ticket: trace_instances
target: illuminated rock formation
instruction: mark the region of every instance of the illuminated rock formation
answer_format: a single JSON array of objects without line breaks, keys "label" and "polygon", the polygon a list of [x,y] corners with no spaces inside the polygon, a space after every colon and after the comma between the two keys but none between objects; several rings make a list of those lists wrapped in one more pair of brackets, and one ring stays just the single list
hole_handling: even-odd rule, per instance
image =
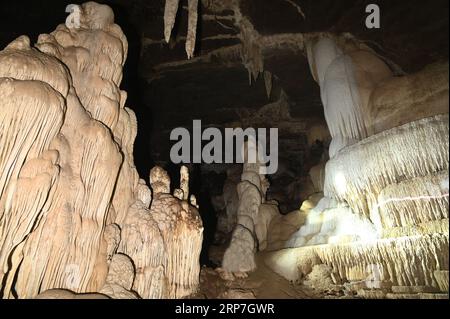
[{"label": "illuminated rock formation", "polygon": [[435,115],[448,113],[449,109],[449,68],[448,61],[444,63],[435,63],[414,74],[403,76],[391,77],[380,83],[372,93],[370,100],[369,133],[375,134],[401,125]]},{"label": "illuminated rock formation", "polygon": [[137,298],[136,294],[135,294],[130,291],[133,285],[135,274],[135,270],[132,261],[128,256],[121,254],[115,254],[112,258],[111,262],[109,266],[109,271],[106,279],[106,283],[100,291],[103,294],[115,299],[135,299]]},{"label": "illuminated rock formation", "polygon": [[129,208],[127,215],[122,227],[121,235],[123,239],[120,243],[118,251],[129,256],[133,260],[136,270],[135,279],[133,285],[133,290],[137,292],[142,298],[163,298],[167,297],[167,281],[165,277],[165,267],[167,256],[167,250],[157,222],[148,209],[142,203],[138,202]]},{"label": "illuminated rock formation", "polygon": [[318,204],[319,200],[323,198],[323,193],[319,193],[312,195],[306,200],[302,204],[299,210],[296,210],[284,215],[280,214],[274,217],[270,224],[267,237],[268,244],[267,251],[273,251],[287,247],[287,243],[291,238],[299,229],[299,228],[305,224],[307,217],[312,209]]},{"label": "illuminated rock formation", "polygon": [[[107,278],[108,266],[104,236],[105,223],[114,222],[114,216],[108,216],[121,164],[124,160],[111,133],[121,121],[128,131],[134,126],[121,117],[131,111],[124,109],[125,93],[119,90],[122,67],[125,60],[127,43],[118,26],[113,24],[113,15],[109,7],[88,3],[82,6],[81,29],[70,30],[62,24],[51,35],[41,35],[36,46],[39,50],[30,47],[28,38],[22,36],[0,53],[2,83],[7,77],[6,84],[15,86],[14,91],[1,89],[3,94],[21,94],[23,108],[16,108],[21,102],[11,95],[2,100],[2,114],[13,117],[2,119],[16,124],[26,139],[10,139],[6,125],[1,135],[8,140],[2,141],[2,154],[3,172],[10,172],[2,179],[1,212],[3,227],[9,224],[10,229],[18,229],[18,233],[12,233],[4,228],[0,235],[3,255],[0,259],[4,262],[2,277],[7,276],[3,296],[10,297],[13,290],[19,297],[33,297],[40,291],[56,287],[70,289],[76,292],[98,292]],[[5,262],[11,258],[15,261],[9,267]],[[14,276],[18,279],[13,288],[11,280]],[[123,140],[124,149],[128,148],[127,140]],[[77,37],[69,37],[70,32],[76,33]],[[27,228],[17,228],[18,222]],[[9,145],[12,149],[4,149],[3,145]],[[130,133],[123,131],[118,137]],[[11,163],[13,156],[19,159]],[[45,178],[40,183],[36,178]],[[27,125],[26,120],[35,124]],[[132,187],[134,181],[128,181]],[[26,191],[30,197],[24,197]],[[23,215],[24,208],[28,215]]]},{"label": "illuminated rock formation", "polygon": [[[166,249],[166,254],[164,266],[164,276],[167,282],[167,288],[166,297],[171,298],[179,298],[187,296],[195,292],[198,288],[200,267],[199,259],[203,236],[203,229],[202,222],[197,209],[185,200],[181,200],[175,197],[170,194],[170,180],[167,173],[162,168],[157,166],[152,169],[150,173],[150,180],[153,191],[153,201],[150,210],[151,215],[157,223]],[[188,171],[184,168],[181,169],[182,174],[181,181],[189,180]],[[189,194],[188,184],[180,186],[184,188],[185,193]]]},{"label": "illuminated rock formation", "polygon": [[[308,212],[304,225],[286,242],[285,247],[301,247],[282,250],[269,254],[265,262],[275,271],[289,279],[320,286],[322,280],[327,281],[330,287],[340,286],[363,297],[394,298],[412,297],[417,298],[440,297],[437,292],[448,292],[448,285],[443,284],[449,270],[448,237],[448,113],[417,120],[379,133],[344,148],[326,163],[324,192],[326,197],[322,198],[318,204]],[[314,271],[318,266],[330,269],[329,276],[320,270]]]},{"label": "illuminated rock formation", "polygon": [[[345,149],[336,157],[328,162],[326,166],[325,188],[324,192],[326,196],[333,197],[339,200],[346,201],[355,212],[371,217],[373,222],[377,225],[381,223],[376,211],[377,205],[386,206],[382,203],[378,203],[378,197],[383,190],[390,185],[389,189],[384,191],[385,195],[404,192],[400,189],[407,187],[405,183],[413,183],[409,180],[419,177],[415,183],[420,186],[422,178],[432,178],[427,176],[448,170],[448,158],[449,154],[448,143],[448,114],[445,114],[412,122],[375,135]],[[433,191],[433,196],[441,196],[443,192],[440,187],[435,187],[420,195],[428,195],[428,191]],[[439,199],[430,198],[431,202]]]},{"label": "illuminated rock formation", "polygon": [[[197,33],[198,7],[198,0],[188,0],[188,29],[187,34],[186,43],[185,47],[188,59],[192,58],[194,53],[196,41]],[[179,4],[179,0],[165,0],[164,23],[164,29],[165,41],[169,43],[173,27],[174,27],[178,9]]]},{"label": "illuminated rock formation", "polygon": [[426,286],[438,288],[438,284],[434,278],[434,270],[441,271],[448,271],[448,234],[434,234],[429,235],[384,239],[369,243],[356,243],[341,245],[321,245],[282,250],[269,254],[265,261],[274,271],[291,280],[296,281],[310,273],[315,265],[326,264],[332,269],[332,276],[334,284],[341,284],[345,282],[360,282],[363,287],[370,288],[374,273],[378,276],[376,288],[381,288],[383,283],[398,286]]},{"label": "illuminated rock formation", "polygon": [[358,44],[353,42],[329,37],[321,37],[318,39],[314,39],[306,43],[308,58],[313,76],[320,86],[322,102],[324,106],[325,116],[332,139],[329,151],[330,157],[334,157],[337,152],[344,147],[352,144],[368,136],[368,122],[367,117],[370,95],[378,83],[390,77],[392,73],[382,60],[366,48],[360,48]]},{"label": "illuminated rock formation", "polygon": [[[199,272],[198,258],[202,239],[201,222],[194,207],[185,202],[163,202],[159,194],[166,191],[168,185],[163,176],[160,184],[153,183],[153,213],[149,210],[152,199],[152,192],[139,177],[133,162],[133,145],[137,129],[136,116],[125,105],[127,94],[119,88],[127,52],[127,41],[119,26],[114,23],[114,14],[108,6],[89,2],[80,6],[80,26],[75,28],[59,25],[53,33],[40,35],[35,48],[31,47],[28,38],[24,36],[18,38],[0,52],[0,257],[0,280],[3,284],[0,293],[3,298],[20,298],[35,297],[42,291],[47,296],[60,292],[54,288],[73,291],[61,293],[76,298],[79,294],[100,292],[114,298],[136,298],[135,290],[142,298],[182,297],[195,289]],[[188,261],[181,263],[174,259],[187,257]]]},{"label": "illuminated rock formation", "polygon": [[376,239],[377,235],[374,225],[366,218],[362,218],[356,214],[345,204],[337,202],[330,198],[324,197],[319,202],[308,214],[304,225],[300,228],[298,232],[292,235],[284,247],[297,247],[331,243],[343,243],[357,241],[366,241]]},{"label": "illuminated rock formation", "polygon": [[281,250],[268,256],[266,262],[274,270],[289,279],[302,281],[313,269],[315,265],[323,264],[332,269],[331,276],[334,285],[350,284],[347,288],[367,297],[366,289],[392,289],[392,297],[382,293],[383,298],[400,298],[398,286],[417,287],[405,289],[417,293],[434,292],[447,289],[442,283],[448,270],[448,113],[412,122],[372,136],[345,148],[327,163],[325,189],[325,197],[308,213],[305,224],[290,239],[285,246],[298,248]]},{"label": "illuminated rock formation", "polygon": [[[271,220],[279,213],[277,205],[272,203],[265,203],[265,198],[269,183],[265,176],[260,173],[261,164],[257,158],[254,164],[246,159],[243,165],[242,180],[237,187],[239,202],[237,213],[237,223],[234,229],[229,247],[226,250],[223,258],[222,267],[226,272],[244,274],[252,271],[256,268],[255,259],[256,251],[263,250],[267,247],[267,235]],[[255,143],[245,142],[244,153],[248,155],[251,149],[257,155]]]}]

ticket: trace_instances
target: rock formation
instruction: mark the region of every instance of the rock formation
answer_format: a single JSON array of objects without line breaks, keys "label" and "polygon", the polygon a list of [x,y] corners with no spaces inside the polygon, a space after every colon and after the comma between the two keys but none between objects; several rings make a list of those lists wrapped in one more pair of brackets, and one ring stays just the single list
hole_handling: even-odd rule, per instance
[{"label": "rock formation", "polygon": [[266,202],[265,198],[269,183],[265,176],[259,173],[262,166],[257,157],[255,163],[248,159],[249,150],[252,148],[257,154],[255,143],[249,142],[245,143],[244,151],[246,155],[241,178],[241,182],[237,186],[239,201],[237,213],[237,223],[233,231],[230,244],[225,253],[223,258],[222,267],[226,272],[239,274],[251,272],[256,268],[255,259],[255,255],[257,251],[264,250],[267,246],[267,235],[269,226],[271,221],[279,212],[276,203]]},{"label": "rock formation", "polygon": [[[136,116],[125,104],[127,94],[119,88],[127,52],[127,41],[119,26],[114,23],[114,14],[108,6],[89,2],[80,6],[80,27],[70,28],[60,24],[53,33],[40,35],[35,47],[30,46],[29,37],[19,37],[0,52],[0,259],[1,297],[6,298],[30,298],[50,289],[71,290],[66,294],[94,293],[99,292],[114,298],[135,298],[137,293],[144,298],[173,297],[184,296],[195,289],[199,272],[198,257],[201,245],[202,226],[195,209],[186,202],[175,204],[171,198],[165,207],[159,195],[165,190],[154,184],[152,210],[148,210],[152,197],[151,191],[139,177],[133,163],[133,144],[137,129]],[[180,248],[190,259],[186,263],[173,264]],[[195,232],[198,236],[191,241],[184,239]]]},{"label": "rock formation", "polygon": [[[188,29],[187,33],[185,49],[187,54],[188,59],[191,59],[193,57],[196,43],[197,31],[198,9],[198,0],[188,0]],[[173,27],[174,27],[178,9],[179,4],[179,0],[165,0],[164,23],[164,33],[166,42],[169,43]]]},{"label": "rock formation", "polygon": [[216,242],[226,242],[231,236],[231,234],[235,227],[237,222],[237,214],[239,202],[239,196],[237,190],[237,186],[240,180],[241,172],[241,168],[237,166],[227,169],[227,178],[224,183],[222,199],[224,208],[223,208],[221,213],[218,216],[217,227],[215,237]]},{"label": "rock formation", "polygon": [[267,256],[266,263],[274,270],[290,280],[300,281],[320,289],[342,288],[365,298],[435,297],[427,293],[448,292],[448,286],[442,283],[448,276],[449,267],[448,240],[448,211],[449,207],[448,166],[448,64],[432,65],[413,75],[393,76],[379,59],[364,50],[349,50],[347,44],[324,37],[308,47],[312,73],[320,85],[328,125],[333,139],[330,148],[330,160],[312,169],[310,173],[318,190],[323,190],[324,196],[307,214],[304,224],[284,243],[284,247],[300,247],[276,251]]},{"label": "rock formation", "polygon": [[306,46],[312,75],[320,86],[322,102],[324,106],[325,116],[332,138],[329,153],[331,158],[342,148],[368,136],[368,125],[366,117],[369,109],[369,101],[371,93],[378,83],[390,77],[392,73],[384,62],[368,49],[363,47],[359,44],[346,39],[336,39],[329,37],[321,37],[306,42]]},{"label": "rock formation", "polygon": [[[180,200],[170,194],[170,180],[167,173],[161,167],[154,167],[151,171],[150,176],[150,180],[153,191],[153,200],[150,211],[151,214],[158,224],[167,251],[164,267],[164,277],[168,285],[166,298],[179,298],[187,296],[195,292],[198,285],[200,268],[199,259],[203,236],[203,230],[202,223],[197,208],[189,204],[188,200]],[[189,180],[189,176],[185,167],[182,167],[180,172],[181,178],[181,184]],[[188,183],[180,185],[188,195],[189,194]]]}]

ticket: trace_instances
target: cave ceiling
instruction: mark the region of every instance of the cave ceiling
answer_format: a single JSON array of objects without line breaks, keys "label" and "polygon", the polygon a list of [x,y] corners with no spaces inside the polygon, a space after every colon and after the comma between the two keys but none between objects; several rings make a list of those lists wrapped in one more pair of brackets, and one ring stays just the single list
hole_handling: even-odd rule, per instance
[{"label": "cave ceiling", "polygon": [[[181,0],[171,39],[168,45],[164,40],[164,0],[116,0],[106,1],[112,8],[129,41],[129,56],[125,70],[123,86],[129,93],[128,99],[138,116],[140,130],[136,142],[141,149],[137,151],[137,163],[150,157],[157,162],[167,160],[170,146],[168,135],[171,129],[180,126],[191,127],[193,119],[201,119],[203,125],[222,127],[238,122],[244,125],[269,125],[280,128],[280,145],[292,145],[291,139],[302,140],[302,128],[306,123],[323,120],[323,108],[321,104],[319,88],[312,78],[302,45],[302,39],[305,35],[323,32],[350,34],[382,56],[397,73],[412,73],[435,61],[448,59],[448,9],[448,0],[418,1],[376,1],[354,0],[333,1],[293,0],[258,0],[255,6],[255,0],[202,0],[199,9],[198,34],[194,57],[188,61],[185,50],[187,27],[187,0]],[[49,1],[45,8],[37,2],[29,2],[25,11],[22,5],[13,3],[0,13],[5,26],[0,33],[2,47],[21,34],[30,34],[35,41],[38,34],[50,31],[54,25],[65,17],[65,1]],[[269,97],[262,72],[256,79],[250,75],[240,53],[250,48],[250,52],[258,52],[250,61],[262,59],[262,71],[270,72],[272,87]],[[368,3],[378,3],[381,9],[381,29],[367,29],[364,25],[366,15],[365,8]],[[272,113],[264,120],[259,116],[255,124],[244,120],[270,104],[276,103],[283,100],[277,112],[282,113],[274,117]],[[298,152],[287,146],[285,158]],[[303,151],[294,156],[298,163],[302,161]],[[287,109],[282,109],[287,102]]]}]

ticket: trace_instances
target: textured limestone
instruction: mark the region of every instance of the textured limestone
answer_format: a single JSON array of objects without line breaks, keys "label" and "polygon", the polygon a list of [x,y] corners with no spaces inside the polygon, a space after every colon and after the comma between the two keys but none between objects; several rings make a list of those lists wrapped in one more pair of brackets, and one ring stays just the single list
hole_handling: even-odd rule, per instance
[{"label": "textured limestone", "polygon": [[[203,237],[203,228],[201,219],[197,209],[184,200],[180,200],[170,194],[170,180],[167,173],[161,167],[154,167],[150,173],[150,180],[153,191],[154,190],[152,203],[150,213],[157,223],[167,252],[165,258],[164,263],[162,268],[158,266],[159,271],[163,271],[167,286],[166,297],[171,298],[179,298],[184,297],[196,292],[199,282],[200,265],[199,258]],[[189,179],[187,172],[182,168],[183,174],[182,181]],[[184,187],[187,193],[190,193],[186,185]]]},{"label": "textured limestone", "polygon": [[378,196],[376,208],[373,208],[374,214],[378,211],[379,217],[383,228],[390,228],[421,224],[432,221],[444,219],[448,219],[449,206],[448,197],[448,170],[431,175],[427,175],[423,177],[418,177],[395,184],[389,185],[382,190]]},{"label": "textured limestone", "polygon": [[433,275],[433,270],[443,270],[448,271],[449,260],[448,247],[448,234],[432,234],[428,235],[376,240],[372,243],[353,243],[342,245],[323,245],[281,250],[267,255],[265,262],[271,269],[290,280],[299,280],[312,271],[313,266],[319,264],[325,264],[331,267],[333,276],[343,281],[362,282],[368,288],[376,286],[376,282],[388,281],[397,286],[424,286],[438,288]]},{"label": "textured limestone", "polygon": [[378,236],[374,225],[365,217],[355,214],[346,204],[340,203],[330,198],[324,197],[318,203],[315,207],[310,210],[306,218],[305,224],[301,226],[297,232],[291,235],[290,239],[286,242],[285,247],[296,247],[307,246],[331,243],[345,243],[355,241],[368,241],[376,239]]},{"label": "textured limestone", "polygon": [[385,299],[387,294],[385,291],[376,289],[377,290],[367,289],[361,289],[357,291],[357,296],[364,299]]},{"label": "textured limestone", "polygon": [[437,233],[449,233],[449,219],[442,219],[430,221],[423,223],[401,227],[387,228],[383,228],[381,232],[381,238],[391,238],[408,236],[412,236],[428,234]]},{"label": "textured limestone", "polygon": [[[89,2],[80,6],[80,28],[69,28],[60,24],[53,33],[40,35],[35,48],[31,47],[29,39],[24,36],[18,38],[0,52],[0,278],[2,284],[0,295],[4,298],[30,298],[50,289],[61,289],[49,294],[64,295],[101,292],[114,298],[136,298],[135,290],[142,298],[178,297],[195,289],[202,233],[201,223],[195,209],[186,202],[173,208],[175,221],[169,221],[159,218],[173,206],[155,207],[160,213],[151,214],[149,209],[152,202],[152,192],[139,177],[133,162],[133,145],[137,130],[136,116],[125,105],[127,94],[119,88],[127,52],[127,41],[119,26],[114,23],[114,14],[108,6]],[[154,194],[158,194],[170,187],[169,177],[162,172],[152,185]],[[189,262],[181,262],[176,268],[172,259],[181,247],[189,256]],[[174,238],[180,238],[186,244],[173,243]],[[197,234],[193,241],[188,242],[192,232]],[[175,275],[183,279],[174,280]]]},{"label": "textured limestone", "polygon": [[368,112],[370,95],[378,83],[390,77],[392,73],[383,61],[366,48],[360,48],[357,43],[347,42],[326,36],[311,39],[306,42],[306,51],[313,76],[320,86],[322,102],[324,106],[325,116],[332,139],[329,151],[330,157],[334,157],[339,150],[368,136],[368,121],[367,116]]},{"label": "textured limestone", "polygon": [[427,66],[419,72],[410,75],[398,77],[391,77],[379,84],[372,94],[370,100],[370,122],[369,129],[372,135],[419,119],[449,112],[449,68],[448,61]]},{"label": "textured limestone", "polygon": [[325,290],[330,289],[334,283],[331,277],[331,269],[328,265],[320,264],[318,265],[314,265],[311,272],[307,275],[303,283],[304,284],[314,289],[319,290]]},{"label": "textured limestone", "polygon": [[248,150],[253,148],[256,153],[256,145],[250,141],[245,143],[244,154],[245,161],[243,165],[242,180],[237,186],[239,201],[237,213],[237,223],[233,231],[231,241],[229,246],[225,252],[222,263],[222,267],[226,272],[235,273],[247,273],[252,271],[256,268],[255,255],[258,250],[264,250],[267,246],[267,236],[271,220],[279,213],[277,205],[272,203],[266,202],[265,198],[269,183],[264,174],[260,174],[260,169],[263,165],[258,160],[259,156],[256,156],[256,163],[251,163],[248,159]]},{"label": "textured limestone", "polygon": [[314,190],[317,192],[323,192],[325,179],[325,168],[326,162],[322,161],[322,162],[312,167],[309,172],[309,175],[314,186]]},{"label": "textured limestone", "polygon": [[436,281],[437,285],[442,292],[447,292],[448,294],[449,288],[449,271],[447,270],[435,270],[434,273],[434,277]]},{"label": "textured limestone", "polygon": [[99,292],[110,297],[114,299],[136,299],[137,295],[130,291],[133,285],[135,274],[135,270],[131,259],[127,256],[123,254],[115,254],[112,258],[109,267],[109,271],[106,279],[106,283]]},{"label": "textured limestone", "polygon": [[58,289],[51,289],[43,292],[38,295],[35,299],[110,299],[109,297],[103,294],[95,293],[77,294],[72,292],[68,290]]},{"label": "textured limestone", "polygon": [[[419,120],[372,136],[341,151],[339,155],[329,161],[326,166],[326,172],[324,192],[326,196],[334,197],[342,201],[346,201],[355,212],[369,216],[371,211],[377,206],[379,194],[388,186],[418,177],[423,177],[441,172],[448,171],[448,114],[445,114]],[[375,213],[371,220],[381,228],[381,222]],[[409,181],[395,189],[397,193],[407,186]],[[424,181],[418,178],[419,185]],[[399,202],[391,202],[396,205]],[[448,196],[446,200],[448,206]]]}]

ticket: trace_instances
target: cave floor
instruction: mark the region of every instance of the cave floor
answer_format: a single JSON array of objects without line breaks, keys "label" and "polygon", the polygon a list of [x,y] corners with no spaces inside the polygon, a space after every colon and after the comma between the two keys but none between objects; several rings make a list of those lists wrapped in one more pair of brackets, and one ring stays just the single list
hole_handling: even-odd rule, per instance
[{"label": "cave floor", "polygon": [[[190,297],[193,299],[290,299],[311,299],[338,298],[341,297],[317,291],[304,285],[298,285],[290,282],[268,268],[264,263],[264,253],[258,253],[256,257],[257,269],[253,272],[249,274],[247,278],[236,278],[232,281],[222,279],[218,272],[211,268],[207,267],[202,268],[200,276],[200,287],[198,293]],[[223,252],[223,247],[216,247],[212,255],[215,255],[216,262],[221,256]]]}]

